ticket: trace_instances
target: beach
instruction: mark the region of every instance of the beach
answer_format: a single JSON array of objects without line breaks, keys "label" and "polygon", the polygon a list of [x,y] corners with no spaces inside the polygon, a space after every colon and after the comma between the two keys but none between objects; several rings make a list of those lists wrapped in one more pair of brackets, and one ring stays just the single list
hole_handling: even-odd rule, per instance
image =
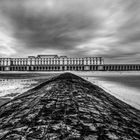
[{"label": "beach", "polygon": [[140,73],[138,72],[89,72],[85,73],[79,73],[78,75],[82,76],[85,79],[102,88],[107,92],[119,99],[132,106],[140,110]]},{"label": "beach", "polygon": [[134,140],[132,139],[139,140],[140,134],[139,128],[140,124],[140,111],[127,104],[116,98],[96,85],[89,82],[78,76],[71,73],[64,73],[57,76],[54,76],[46,81],[28,91],[21,94],[9,102],[0,106],[0,140],[9,140],[14,139],[21,140],[29,140],[33,139],[36,140],[40,139],[49,140],[73,140],[71,139],[80,140]]},{"label": "beach", "polygon": [[[132,106],[140,110],[140,73],[138,72],[71,72],[85,79],[102,88],[107,92],[119,99]],[[2,76],[0,77],[1,79],[0,84],[1,86],[0,93],[1,91],[0,96],[6,96],[7,94],[20,92],[21,93],[30,89],[38,84],[43,80],[47,80],[50,77],[54,75],[57,75],[64,72],[59,72],[52,73],[48,72],[44,72],[42,73],[26,73],[19,78],[19,74],[14,80],[14,77],[8,75]],[[11,77],[7,80],[7,76]],[[15,73],[11,74],[14,75],[15,75]],[[4,81],[1,80],[4,79]]]}]

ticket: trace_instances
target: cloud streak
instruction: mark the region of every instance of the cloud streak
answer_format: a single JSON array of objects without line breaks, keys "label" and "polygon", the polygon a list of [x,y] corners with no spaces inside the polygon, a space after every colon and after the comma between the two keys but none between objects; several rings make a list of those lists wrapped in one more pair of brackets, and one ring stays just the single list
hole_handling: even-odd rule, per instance
[{"label": "cloud streak", "polygon": [[[0,16],[1,20],[0,25],[0,38],[5,37],[1,42],[0,50],[1,50],[0,54],[5,55],[6,50],[10,49],[8,56],[18,55],[22,56],[30,54],[51,53],[55,53],[68,55],[73,56],[98,56],[100,55],[104,57],[110,62],[117,62],[114,60],[121,60],[121,62],[126,62],[127,57],[128,61],[136,58],[136,63],[138,58],[137,57],[140,53],[140,47],[139,49],[140,39],[140,17],[138,14],[140,11],[140,2],[136,0],[128,0],[124,2],[123,0],[85,0],[87,1],[79,0],[72,0],[70,1],[62,0],[8,0],[0,0]],[[9,40],[8,44],[5,40]],[[5,31],[3,34],[3,28]]]}]

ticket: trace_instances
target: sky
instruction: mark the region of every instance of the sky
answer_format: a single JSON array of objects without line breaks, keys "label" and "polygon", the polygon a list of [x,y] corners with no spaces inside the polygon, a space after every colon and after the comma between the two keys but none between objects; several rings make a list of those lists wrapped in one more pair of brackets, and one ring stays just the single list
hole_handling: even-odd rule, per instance
[{"label": "sky", "polygon": [[0,0],[0,57],[24,57],[41,54],[49,54],[66,55],[69,57],[93,57],[99,56],[104,57],[106,63],[139,63],[140,59],[140,0]]}]

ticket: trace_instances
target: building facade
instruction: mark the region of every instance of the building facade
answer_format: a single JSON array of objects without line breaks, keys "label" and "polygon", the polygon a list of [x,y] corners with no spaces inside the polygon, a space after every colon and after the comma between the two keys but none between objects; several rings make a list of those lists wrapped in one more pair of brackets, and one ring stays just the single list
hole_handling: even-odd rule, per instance
[{"label": "building facade", "polygon": [[28,58],[0,58],[0,71],[140,71],[140,64],[104,64],[104,59],[101,57],[93,57],[75,58],[70,58],[66,56],[60,56],[60,57],[56,55],[38,55],[37,57],[33,56],[29,56]]},{"label": "building facade", "polygon": [[93,70],[100,70],[104,67],[101,67],[104,65],[104,61],[102,57],[93,57],[75,58],[70,58],[66,56],[60,56],[60,57],[56,55],[38,55],[37,57],[33,56],[29,56],[28,58],[0,58],[0,71],[81,71],[86,70],[84,71]]}]

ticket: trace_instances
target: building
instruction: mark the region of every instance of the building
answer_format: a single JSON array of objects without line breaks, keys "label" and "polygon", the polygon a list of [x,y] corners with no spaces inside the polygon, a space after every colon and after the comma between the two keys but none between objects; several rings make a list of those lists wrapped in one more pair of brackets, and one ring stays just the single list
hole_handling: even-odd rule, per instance
[{"label": "building", "polygon": [[38,55],[37,57],[33,56],[28,56],[28,58],[0,58],[0,71],[140,71],[140,64],[104,64],[104,59],[101,57],[93,57],[75,58],[70,58],[66,56],[60,56],[60,57],[56,55]]},{"label": "building", "polygon": [[60,56],[60,57],[56,55],[38,55],[37,57],[33,56],[28,56],[28,58],[0,58],[0,71],[78,71],[101,70],[103,69],[104,61],[102,57],[93,57],[75,58],[70,58],[66,56]]}]

